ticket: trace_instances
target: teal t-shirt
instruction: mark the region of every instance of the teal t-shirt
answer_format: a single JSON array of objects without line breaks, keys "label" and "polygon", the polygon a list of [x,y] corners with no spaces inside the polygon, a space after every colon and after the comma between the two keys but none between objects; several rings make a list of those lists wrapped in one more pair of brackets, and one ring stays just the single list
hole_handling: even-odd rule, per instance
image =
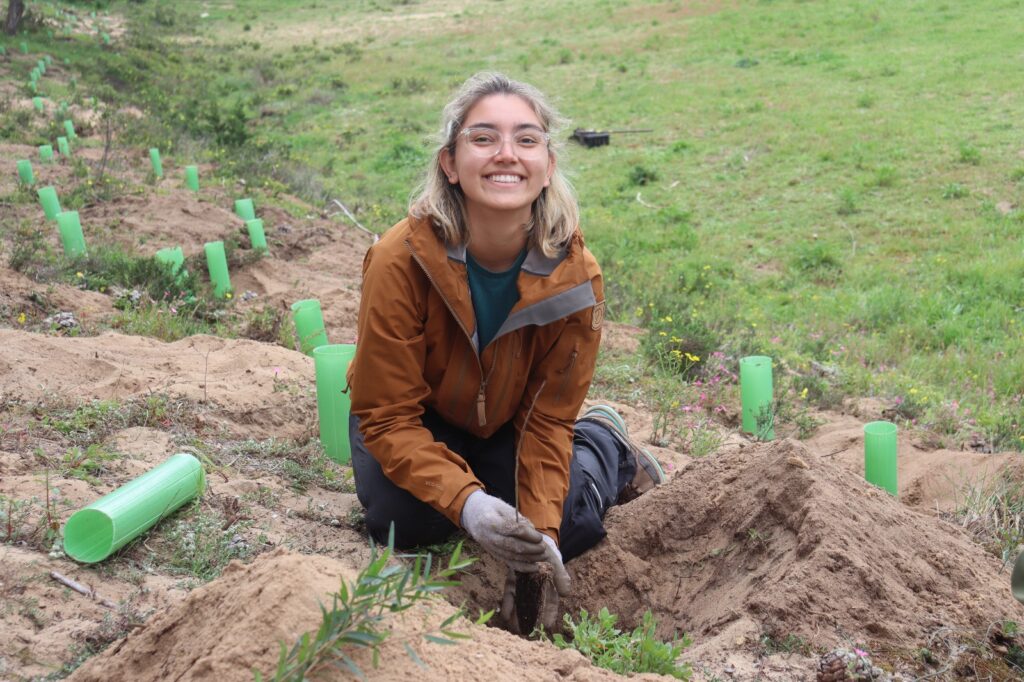
[{"label": "teal t-shirt", "polygon": [[516,284],[520,269],[528,253],[525,248],[510,269],[500,272],[495,272],[485,269],[473,259],[467,250],[466,255],[469,286],[477,324],[479,348],[481,352],[493,338],[507,318],[510,311],[519,299],[519,293]]}]

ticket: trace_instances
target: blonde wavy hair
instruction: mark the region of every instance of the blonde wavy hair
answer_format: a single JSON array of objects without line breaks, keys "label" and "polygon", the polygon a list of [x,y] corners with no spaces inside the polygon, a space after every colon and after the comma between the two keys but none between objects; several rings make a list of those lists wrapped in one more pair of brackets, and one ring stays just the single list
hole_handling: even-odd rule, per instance
[{"label": "blonde wavy hair", "polygon": [[[556,161],[562,145],[556,141],[556,133],[566,123],[541,92],[531,85],[511,79],[501,73],[481,72],[469,78],[443,110],[441,131],[436,140],[437,145],[417,195],[410,203],[409,214],[415,218],[432,220],[442,239],[453,246],[467,243],[469,234],[465,219],[464,196],[460,185],[449,183],[440,165],[440,155],[446,149],[454,155],[456,142],[469,110],[482,98],[497,94],[518,96],[532,108],[546,132],[551,134],[549,150]],[[555,257],[568,242],[579,222],[579,208],[574,190],[557,163],[548,187],[544,188],[533,204],[531,218],[527,225],[528,245],[539,248],[545,256]]]}]

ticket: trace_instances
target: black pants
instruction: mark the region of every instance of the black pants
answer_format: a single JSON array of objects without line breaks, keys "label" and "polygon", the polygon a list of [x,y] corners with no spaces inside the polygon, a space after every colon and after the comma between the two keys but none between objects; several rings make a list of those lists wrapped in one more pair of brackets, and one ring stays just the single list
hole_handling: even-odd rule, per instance
[{"label": "black pants", "polygon": [[[606,534],[602,523],[605,513],[616,501],[620,491],[633,479],[636,464],[627,454],[626,448],[602,423],[581,419],[575,426],[569,490],[564,504],[559,547],[565,561],[572,559],[598,543]],[[456,526],[440,513],[388,479],[365,445],[358,427],[358,419],[353,416],[350,423],[352,462],[358,499],[366,511],[366,522],[371,536],[379,543],[387,543],[390,526],[394,522],[396,547],[404,549],[442,542],[456,530]],[[514,432],[510,421],[488,439],[478,438],[447,423],[430,409],[422,417],[423,425],[430,430],[436,440],[464,458],[473,472],[484,484],[488,493],[514,505],[515,475]]]}]

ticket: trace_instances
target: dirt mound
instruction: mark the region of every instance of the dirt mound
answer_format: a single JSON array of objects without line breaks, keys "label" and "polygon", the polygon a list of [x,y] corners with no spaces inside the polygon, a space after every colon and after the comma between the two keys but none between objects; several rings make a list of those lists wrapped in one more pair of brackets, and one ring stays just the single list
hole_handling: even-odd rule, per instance
[{"label": "dirt mound", "polygon": [[918,644],[939,627],[978,630],[1001,618],[1024,620],[1024,607],[1012,601],[1001,565],[957,528],[910,508],[795,441],[785,440],[773,444],[749,447],[692,463],[667,484],[634,503],[611,509],[607,517],[608,539],[571,564],[576,585],[568,610],[609,608],[628,622],[638,622],[644,610],[651,609],[668,635],[673,628],[692,633],[697,640],[714,638],[743,618],[759,624],[763,632],[800,636],[813,645],[828,647],[849,641]]},{"label": "dirt mound", "polygon": [[316,433],[315,387],[312,360],[299,352],[258,342],[197,335],[173,343],[112,333],[78,338],[54,337],[0,328],[0,345],[5,349],[0,362],[0,394],[9,400],[41,401],[58,395],[73,400],[112,400],[158,393],[182,397],[211,406],[210,418],[229,433],[242,438],[299,438]]},{"label": "dirt mound", "polygon": [[[15,271],[0,266],[0,318],[11,326],[36,323],[59,312],[73,312],[76,320],[87,325],[114,312],[110,297],[96,292],[85,291],[69,285],[51,283],[44,286]],[[19,317],[24,313],[25,318]]]},{"label": "dirt mound", "polygon": [[[320,626],[319,602],[329,603],[329,593],[337,590],[341,579],[352,580],[355,571],[340,560],[322,556],[302,556],[279,549],[248,566],[233,562],[218,580],[191,593],[184,601],[156,616],[143,627],[81,667],[69,680],[82,682],[118,679],[140,682],[174,679],[206,679],[252,681],[254,668],[265,672],[274,670],[281,640],[291,645],[300,634]],[[471,633],[472,639],[453,647],[425,642],[420,633],[432,632],[454,609],[444,602],[418,605],[399,616],[387,619],[391,634],[381,649],[380,668],[374,670],[369,652],[350,647],[346,650],[358,666],[376,680],[404,680],[424,676],[428,679],[547,680],[616,680],[622,677],[594,668],[577,652],[556,650],[553,646],[530,643],[498,630],[476,627],[462,618],[455,623],[455,630]],[[429,669],[420,668],[405,652],[406,643],[414,649]],[[336,679],[351,679],[350,675],[338,672]],[[638,679],[660,679],[646,674]],[[332,679],[330,670],[322,678]]]}]

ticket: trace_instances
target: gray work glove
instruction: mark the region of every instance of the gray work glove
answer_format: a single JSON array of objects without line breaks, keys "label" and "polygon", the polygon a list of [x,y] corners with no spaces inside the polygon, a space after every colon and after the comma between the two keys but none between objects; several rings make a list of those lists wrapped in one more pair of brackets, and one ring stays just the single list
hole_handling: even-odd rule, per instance
[{"label": "gray work glove", "polygon": [[477,489],[465,501],[461,515],[461,525],[472,538],[491,554],[504,561],[515,571],[530,573],[540,570],[536,562],[549,560],[551,547],[543,541],[543,535],[533,527],[532,523],[504,501]]},{"label": "gray work glove", "polygon": [[[541,571],[544,575],[537,597],[539,603],[526,606],[527,615],[518,613],[517,604],[517,585],[518,579],[515,571],[510,568],[507,574],[504,593],[501,601],[500,613],[512,633],[529,635],[538,625],[550,632],[555,626],[559,610],[559,599],[569,595],[571,587],[570,578],[562,562],[561,555],[553,539],[544,534],[543,539],[548,549],[543,563],[549,564],[550,570]],[[531,616],[535,617],[534,621],[528,620]],[[532,589],[526,594],[534,594]]]}]

